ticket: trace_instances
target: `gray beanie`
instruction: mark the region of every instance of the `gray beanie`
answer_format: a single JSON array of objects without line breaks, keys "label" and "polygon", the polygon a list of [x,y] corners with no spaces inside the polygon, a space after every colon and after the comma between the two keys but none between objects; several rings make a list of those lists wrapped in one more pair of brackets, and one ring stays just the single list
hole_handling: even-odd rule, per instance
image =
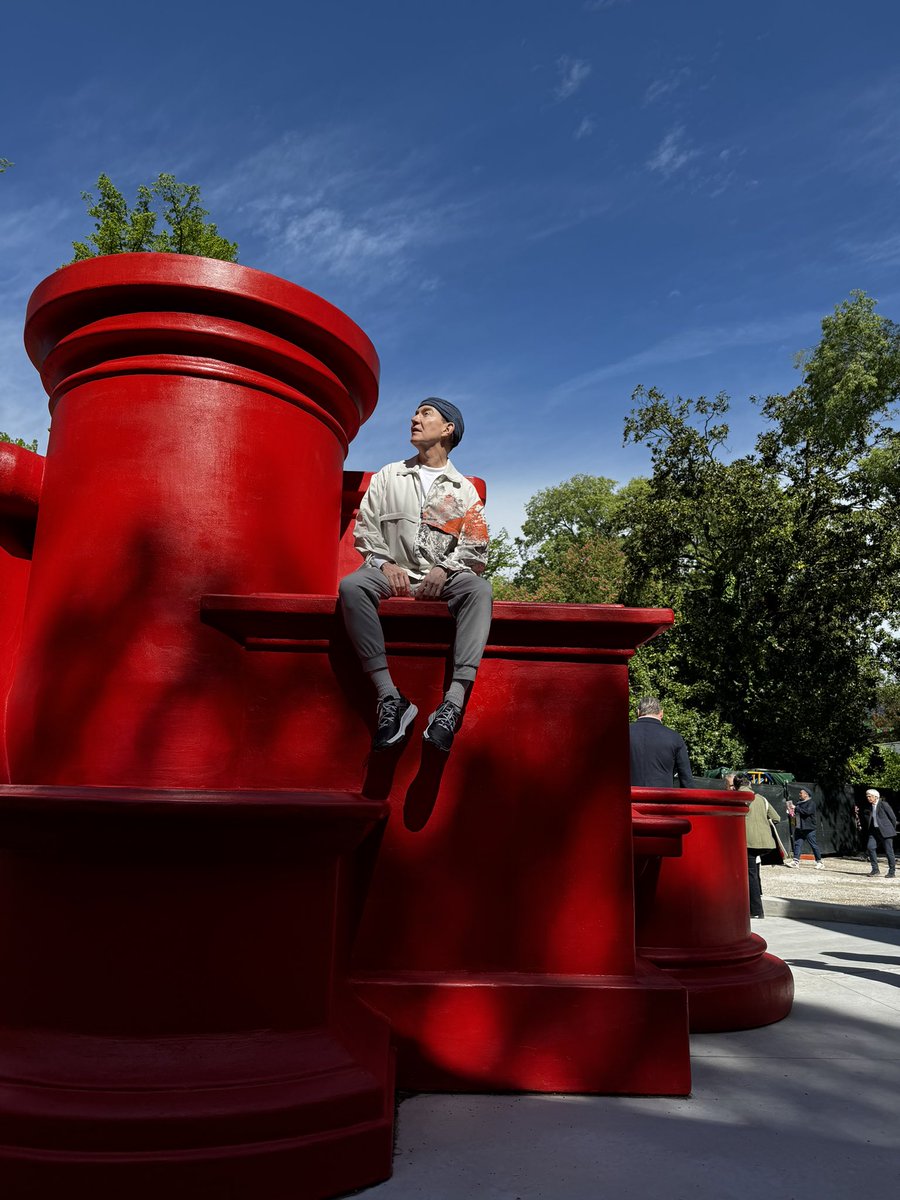
[{"label": "gray beanie", "polygon": [[464,431],[464,421],[460,411],[453,403],[438,397],[428,397],[420,403],[419,407],[426,404],[431,406],[441,413],[445,420],[454,424],[454,431],[452,439],[452,447],[456,446],[462,439]]}]

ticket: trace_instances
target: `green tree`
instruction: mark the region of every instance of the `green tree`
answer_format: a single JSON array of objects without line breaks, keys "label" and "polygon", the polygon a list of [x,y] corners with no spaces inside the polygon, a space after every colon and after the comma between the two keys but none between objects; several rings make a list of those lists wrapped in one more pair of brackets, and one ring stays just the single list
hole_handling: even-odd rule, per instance
[{"label": "green tree", "polygon": [[492,562],[497,598],[542,602],[609,603],[618,601],[624,574],[624,559],[621,548],[624,529],[622,516],[627,500],[645,485],[638,479],[621,488],[611,479],[582,474],[538,492],[527,502],[521,537],[513,543],[506,531],[502,531],[502,542]]},{"label": "green tree", "polygon": [[[825,779],[840,779],[850,755],[870,740],[875,686],[897,663],[896,627],[900,602],[900,545],[897,534],[899,442],[893,425],[900,388],[900,341],[896,325],[875,313],[873,300],[857,292],[823,321],[820,345],[798,359],[803,381],[786,396],[768,396],[761,405],[769,424],[751,456],[726,461],[728,398],[669,401],[654,389],[635,392],[638,407],[626,423],[626,439],[648,444],[654,468],[648,493],[631,506],[626,598],[635,603],[671,602],[682,618],[671,638],[672,674],[698,701],[714,707],[757,759]],[[663,651],[651,644],[642,654],[649,660]]]},{"label": "green tree", "polygon": [[15,165],[14,163],[9,160],[5,158],[0,158],[0,173],[4,173],[7,169]]},{"label": "green tree", "polygon": [[27,442],[20,438],[14,438],[4,432],[0,431],[0,443],[12,444],[32,451],[37,452],[38,448],[38,439]]},{"label": "green tree", "polygon": [[[205,220],[209,212],[200,204],[200,187],[178,182],[172,174],[162,173],[153,184],[138,186],[136,204],[131,208],[107,175],[101,174],[97,183],[98,197],[89,192],[82,193],[89,214],[95,221],[94,231],[83,241],[73,242],[74,255],[73,262],[101,255],[143,251],[168,252],[201,256],[229,261],[237,261],[237,243],[230,242],[219,235],[216,224]],[[158,233],[155,228],[160,215],[169,228]],[[154,204],[158,205],[160,212],[155,211]]]}]

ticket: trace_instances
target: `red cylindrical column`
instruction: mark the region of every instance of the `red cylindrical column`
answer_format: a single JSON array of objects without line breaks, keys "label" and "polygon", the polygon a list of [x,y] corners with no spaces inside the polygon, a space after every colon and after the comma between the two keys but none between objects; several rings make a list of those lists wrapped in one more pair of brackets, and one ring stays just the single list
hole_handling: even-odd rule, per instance
[{"label": "red cylindrical column", "polygon": [[6,699],[14,674],[19,644],[43,474],[44,460],[42,456],[11,443],[0,443],[0,783],[9,781],[5,723]]},{"label": "red cylindrical column", "polygon": [[759,1027],[787,1017],[793,1002],[793,978],[786,964],[766,951],[766,941],[750,931],[745,819],[749,804],[738,795],[723,791],[631,788],[635,817],[650,815],[686,819],[692,828],[683,836],[681,856],[644,859],[635,879],[637,952],[688,988],[690,1023],[693,1033]]},{"label": "red cylindrical column", "polygon": [[222,663],[217,636],[199,622],[199,596],[210,591],[335,593],[343,463],[348,444],[375,405],[378,359],[366,335],[338,310],[300,287],[249,268],[187,256],[142,254],[97,258],[61,269],[37,288],[29,305],[25,342],[48,391],[53,419],[20,656],[9,704],[10,778],[24,782],[226,787],[234,782],[233,762],[243,723],[240,682]]}]

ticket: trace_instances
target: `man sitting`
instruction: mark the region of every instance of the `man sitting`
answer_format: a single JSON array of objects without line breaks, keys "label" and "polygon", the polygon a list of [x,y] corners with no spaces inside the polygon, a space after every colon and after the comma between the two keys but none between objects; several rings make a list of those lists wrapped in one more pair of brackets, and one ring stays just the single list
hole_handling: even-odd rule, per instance
[{"label": "man sitting", "polygon": [[365,672],[371,677],[377,696],[377,726],[371,748],[381,751],[400,742],[417,714],[417,707],[398,692],[388,669],[378,607],[383,598],[397,596],[428,600],[445,599],[456,622],[452,679],[443,700],[430,717],[423,738],[433,746],[448,752],[457,731],[468,691],[476,675],[490,628],[492,601],[491,585],[482,576],[487,557],[488,535],[482,504],[473,486],[450,462],[449,453],[463,437],[464,423],[458,407],[434,396],[419,404],[411,420],[411,442],[417,452],[413,458],[387,465],[374,475],[360,505],[353,541],[365,564],[341,581],[339,590],[347,631]]}]

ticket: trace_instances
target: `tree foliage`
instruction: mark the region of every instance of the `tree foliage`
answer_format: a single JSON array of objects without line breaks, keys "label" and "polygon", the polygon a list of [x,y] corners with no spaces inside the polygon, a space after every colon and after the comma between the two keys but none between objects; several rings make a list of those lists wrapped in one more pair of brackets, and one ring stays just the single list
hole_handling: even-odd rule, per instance
[{"label": "tree foliage", "polygon": [[0,158],[0,173],[4,173],[6,170],[15,165],[14,163],[9,160],[5,158]]},{"label": "tree foliage", "polygon": [[[873,300],[856,292],[823,321],[820,345],[797,361],[803,381],[786,396],[770,396],[761,403],[768,425],[750,456],[726,460],[728,398],[669,401],[655,390],[636,390],[637,408],[626,424],[626,439],[649,445],[654,469],[647,494],[630,509],[631,533],[625,545],[628,568],[625,595],[631,603],[669,602],[682,618],[672,637],[673,674],[698,702],[714,707],[744,741],[751,756],[774,767],[788,764],[797,774],[840,779],[850,756],[870,739],[876,685],[896,664],[897,642],[890,632],[900,614],[900,544],[897,532],[899,441],[893,425],[900,388],[900,339],[896,325],[875,313]],[[643,653],[649,659],[662,652],[651,646]]]},{"label": "tree foliage", "polygon": [[668,721],[684,735],[697,772],[717,766],[758,764],[833,783],[847,777],[848,763],[874,741],[900,737],[900,655],[896,633],[900,623],[900,438],[896,421],[900,396],[900,328],[879,314],[871,297],[855,292],[823,320],[820,343],[796,359],[801,381],[790,392],[758,400],[766,425],[752,452],[738,458],[729,454],[728,396],[668,399],[655,388],[637,388],[624,437],[649,448],[652,474],[621,487],[610,479],[581,475],[537,493],[528,503],[521,537],[512,542],[504,530],[491,564],[500,599],[624,603],[674,608],[676,627],[639,650],[632,661],[632,693],[660,695]]},{"label": "tree foliage", "polygon": [[[95,229],[82,241],[73,242],[74,255],[73,262],[101,255],[145,251],[180,253],[236,262],[238,246],[220,236],[215,223],[206,221],[209,212],[200,204],[200,187],[178,182],[172,174],[162,173],[153,184],[138,186],[136,203],[131,207],[106,174],[101,174],[97,183],[98,197],[89,192],[81,193],[89,214],[95,220]],[[156,226],[160,216],[169,228],[158,232]]]},{"label": "tree foliage", "polygon": [[487,571],[494,576],[495,593],[500,599],[580,603],[616,603],[624,580],[625,561],[622,550],[624,505],[630,496],[641,489],[643,483],[636,479],[620,490],[612,479],[581,474],[559,484],[539,491],[527,503],[521,537],[513,543],[504,529]]},{"label": "tree foliage", "polygon": [[0,443],[12,444],[32,451],[37,452],[38,448],[38,440],[36,439],[27,442],[21,438],[13,437],[0,430]]}]

